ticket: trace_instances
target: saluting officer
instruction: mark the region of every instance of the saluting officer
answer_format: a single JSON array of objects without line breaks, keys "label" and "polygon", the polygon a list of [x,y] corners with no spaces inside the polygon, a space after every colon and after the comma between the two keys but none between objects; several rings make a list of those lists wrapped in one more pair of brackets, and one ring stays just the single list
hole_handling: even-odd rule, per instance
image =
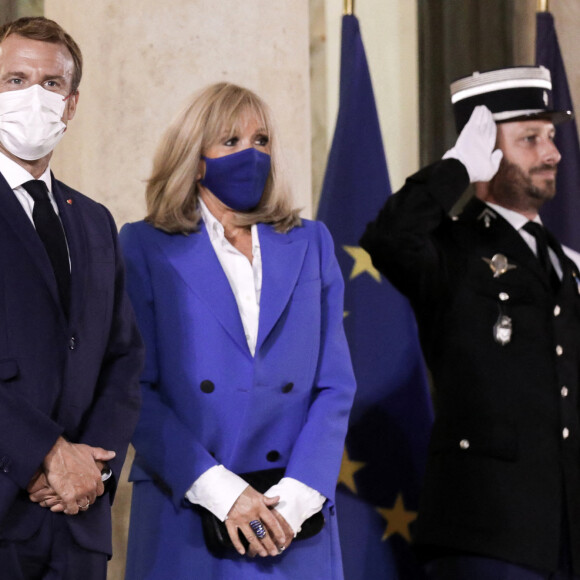
[{"label": "saluting officer", "polygon": [[[550,72],[542,67],[518,67],[475,74],[451,84],[452,99],[459,136],[455,146],[439,161],[410,177],[400,192],[390,197],[375,221],[368,225],[361,244],[373,258],[373,264],[411,300],[419,325],[423,350],[435,384],[436,414],[417,525],[416,546],[425,559],[429,577],[447,580],[573,578],[580,577],[580,425],[579,421],[580,309],[578,254],[562,247],[542,225],[538,209],[555,195],[556,170],[561,156],[554,144],[555,125],[572,118],[571,112],[552,110]],[[451,217],[451,210],[471,181],[476,193],[459,215]]]}]

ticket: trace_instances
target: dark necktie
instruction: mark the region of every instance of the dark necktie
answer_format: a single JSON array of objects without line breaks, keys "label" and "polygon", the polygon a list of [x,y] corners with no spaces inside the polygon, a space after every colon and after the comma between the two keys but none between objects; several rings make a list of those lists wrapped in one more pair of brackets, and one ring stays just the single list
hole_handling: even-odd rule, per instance
[{"label": "dark necktie", "polygon": [[536,241],[537,253],[538,259],[549,280],[553,290],[557,290],[560,285],[560,281],[550,258],[548,248],[548,238],[547,233],[544,227],[536,222],[528,221],[522,228],[532,235],[533,235]]},{"label": "dark necktie", "polygon": [[67,316],[70,299],[70,269],[68,251],[63,227],[50,201],[46,184],[40,180],[31,180],[22,185],[34,200],[34,206],[32,215],[36,230],[44,245],[52,266],[56,279],[61,303],[64,311]]}]

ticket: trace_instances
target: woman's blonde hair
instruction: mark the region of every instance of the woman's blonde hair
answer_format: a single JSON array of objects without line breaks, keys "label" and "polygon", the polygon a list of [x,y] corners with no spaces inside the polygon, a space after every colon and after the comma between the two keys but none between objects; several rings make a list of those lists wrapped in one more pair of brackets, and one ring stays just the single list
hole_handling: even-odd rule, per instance
[{"label": "woman's blonde hair", "polygon": [[266,131],[271,148],[271,170],[259,205],[252,212],[236,212],[235,225],[246,227],[260,222],[272,224],[278,232],[285,232],[300,224],[299,209],[294,208],[270,111],[267,105],[253,91],[228,83],[217,83],[198,92],[174,119],[163,136],[155,154],[152,173],[146,189],[147,215],[145,219],[155,227],[169,233],[190,233],[197,230],[200,219],[197,201],[199,168],[200,160],[206,150],[223,138],[224,134],[237,132],[243,115],[249,113],[256,115]]}]

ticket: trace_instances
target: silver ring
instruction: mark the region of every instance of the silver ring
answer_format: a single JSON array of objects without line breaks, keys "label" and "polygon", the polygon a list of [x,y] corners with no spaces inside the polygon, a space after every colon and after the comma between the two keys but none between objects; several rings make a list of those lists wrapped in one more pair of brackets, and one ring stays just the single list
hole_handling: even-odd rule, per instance
[{"label": "silver ring", "polygon": [[88,510],[88,509],[90,505],[90,501],[87,501],[86,505],[82,506],[79,505],[79,510],[84,511]]}]

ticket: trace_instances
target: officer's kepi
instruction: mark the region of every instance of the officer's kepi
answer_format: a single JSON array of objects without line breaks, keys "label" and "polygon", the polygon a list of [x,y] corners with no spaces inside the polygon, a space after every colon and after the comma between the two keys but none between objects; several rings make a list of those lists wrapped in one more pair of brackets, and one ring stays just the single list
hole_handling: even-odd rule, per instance
[{"label": "officer's kepi", "polygon": [[550,71],[541,65],[500,69],[482,73],[476,72],[469,76],[455,81],[450,85],[452,103],[457,131],[460,132],[469,119],[474,108],[479,105],[487,106],[497,123],[538,119],[548,119],[555,125],[573,119],[572,111],[555,111],[552,107],[552,87]]}]

